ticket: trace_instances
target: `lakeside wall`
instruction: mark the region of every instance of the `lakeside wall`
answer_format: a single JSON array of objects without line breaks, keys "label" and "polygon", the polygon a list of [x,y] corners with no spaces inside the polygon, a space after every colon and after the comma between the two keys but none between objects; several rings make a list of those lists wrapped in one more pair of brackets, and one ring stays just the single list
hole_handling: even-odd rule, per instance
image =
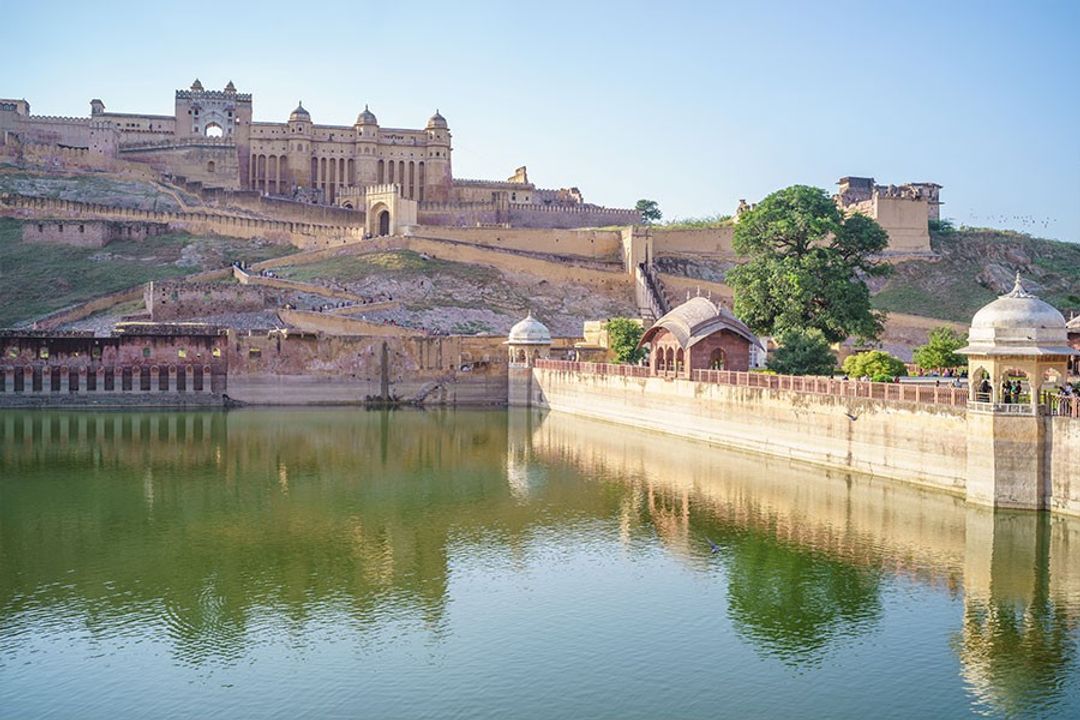
[{"label": "lakeside wall", "polygon": [[965,410],[958,407],[830,396],[655,377],[629,377],[533,368],[531,402],[534,406],[692,438],[729,447],[928,486],[963,495],[967,453]]},{"label": "lakeside wall", "polygon": [[[509,404],[542,408],[700,440],[732,448],[919,485],[965,496],[969,502],[1010,506],[1009,490],[1023,490],[1026,483],[1040,482],[1045,495],[1038,507],[1080,516],[1080,422],[1076,418],[1039,416],[1005,418],[1024,431],[1018,435],[985,430],[984,417],[963,406],[828,395],[669,378],[595,373],[568,368],[509,367]],[[987,441],[1021,443],[1005,454],[1012,459],[999,467],[984,467]],[[1045,469],[1033,474],[1025,467],[1034,463]],[[1034,508],[1027,499],[1012,506]],[[994,491],[984,498],[987,486]]]}]

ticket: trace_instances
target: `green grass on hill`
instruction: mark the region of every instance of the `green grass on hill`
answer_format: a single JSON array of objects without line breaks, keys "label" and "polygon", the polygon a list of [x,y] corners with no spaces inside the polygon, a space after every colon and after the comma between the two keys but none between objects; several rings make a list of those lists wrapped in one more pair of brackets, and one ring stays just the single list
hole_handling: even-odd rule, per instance
[{"label": "green grass on hill", "polygon": [[1011,287],[1014,274],[1019,269],[1027,287],[1049,303],[1064,311],[1080,308],[1080,244],[1047,240],[1007,231],[965,228],[945,234],[932,234],[933,249],[941,256],[939,261],[916,260],[896,264],[894,273],[875,294],[872,302],[880,309],[966,323],[977,310]]},{"label": "green grass on hill", "polygon": [[152,280],[176,277],[228,265],[235,260],[254,262],[283,255],[294,250],[291,246],[271,245],[260,246],[243,240],[193,237],[185,234],[170,234],[139,241],[116,241],[103,248],[80,248],[51,244],[24,243],[21,238],[21,221],[0,218],[0,327],[26,322],[55,310]]}]

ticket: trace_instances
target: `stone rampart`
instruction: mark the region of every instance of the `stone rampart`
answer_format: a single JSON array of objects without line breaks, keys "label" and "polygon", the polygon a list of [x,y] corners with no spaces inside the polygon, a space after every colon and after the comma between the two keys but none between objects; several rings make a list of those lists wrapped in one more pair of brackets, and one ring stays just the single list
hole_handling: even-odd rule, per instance
[{"label": "stone rampart", "polygon": [[621,235],[620,231],[586,229],[507,228],[503,227],[450,227],[418,226],[412,234],[426,237],[451,240],[486,247],[559,255],[577,256],[591,259],[616,260],[621,248]]},{"label": "stone rampart", "polygon": [[1048,440],[1047,445],[1051,450],[1049,461],[1051,481],[1051,508],[1072,514],[1080,515],[1080,417],[1054,417],[1046,419],[1048,426],[1046,433]]},{"label": "stone rampart", "polygon": [[159,223],[167,224],[171,229],[197,234],[213,234],[244,239],[261,238],[284,243],[291,243],[298,247],[311,247],[328,246],[363,238],[363,228],[359,227],[270,220],[212,212],[166,212],[115,207],[107,205],[49,198],[40,198],[9,194],[0,197],[0,214],[27,217],[64,217]]},{"label": "stone rampart", "polygon": [[726,225],[721,227],[668,230],[661,228],[652,228],[651,232],[654,251],[657,256],[674,254],[713,255],[725,257],[734,257],[733,243],[734,227]]}]

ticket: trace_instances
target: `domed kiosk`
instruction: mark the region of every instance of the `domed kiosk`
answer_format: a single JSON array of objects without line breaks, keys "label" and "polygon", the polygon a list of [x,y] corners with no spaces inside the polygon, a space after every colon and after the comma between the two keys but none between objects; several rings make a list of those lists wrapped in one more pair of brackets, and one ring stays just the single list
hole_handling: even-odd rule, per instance
[{"label": "domed kiosk", "polygon": [[1045,449],[1051,430],[1054,394],[1066,377],[1069,360],[1078,352],[1069,346],[1065,319],[1059,311],[1026,290],[1018,272],[1013,290],[980,309],[972,319],[967,346],[957,351],[969,358],[969,401],[967,411],[967,499],[971,502],[999,507],[1047,509],[1052,501],[1051,470]]},{"label": "domed kiosk", "polygon": [[530,311],[525,318],[514,325],[511,329],[506,342],[509,354],[509,363],[531,367],[535,359],[548,357],[551,344],[551,334],[547,327],[533,317]]},{"label": "domed kiosk", "polygon": [[534,388],[532,369],[536,360],[548,358],[552,341],[550,332],[547,327],[533,316],[530,311],[525,318],[512,327],[505,343],[508,349],[508,405],[526,407],[532,404]]},{"label": "domed kiosk", "polygon": [[1020,414],[1035,414],[1045,391],[1056,389],[1065,378],[1070,357],[1078,353],[1069,345],[1066,321],[1060,312],[1025,289],[1017,272],[1014,289],[978,310],[971,322],[967,346],[957,351],[969,358],[970,401],[995,407],[978,409]]}]

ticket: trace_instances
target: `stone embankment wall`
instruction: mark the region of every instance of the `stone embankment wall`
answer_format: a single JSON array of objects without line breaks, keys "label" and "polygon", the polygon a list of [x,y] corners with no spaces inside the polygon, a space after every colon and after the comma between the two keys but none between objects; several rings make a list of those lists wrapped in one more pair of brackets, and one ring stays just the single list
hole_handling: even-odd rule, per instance
[{"label": "stone embankment wall", "polygon": [[673,379],[598,375],[558,370],[532,369],[532,405],[677,435],[745,450],[924,485],[963,494],[967,454],[965,408],[828,396]]},{"label": "stone embankment wall", "polygon": [[723,226],[714,228],[699,228],[679,230],[667,230],[655,227],[651,232],[654,251],[657,256],[686,254],[734,257],[733,242],[734,226]]},{"label": "stone embankment wall", "polygon": [[429,405],[505,405],[507,397],[505,348],[502,337],[466,336],[328,336],[310,332],[278,331],[267,333],[231,333],[229,337],[229,396],[251,404],[277,405],[358,404],[381,393],[383,342],[387,345],[387,365],[385,373],[391,395],[403,401]]},{"label": "stone embankment wall", "polygon": [[1051,484],[1051,508],[1080,515],[1080,419],[1065,417],[1054,417],[1045,419],[1049,426],[1045,432],[1050,441],[1046,445],[1051,455],[1047,462],[1050,470]]}]

